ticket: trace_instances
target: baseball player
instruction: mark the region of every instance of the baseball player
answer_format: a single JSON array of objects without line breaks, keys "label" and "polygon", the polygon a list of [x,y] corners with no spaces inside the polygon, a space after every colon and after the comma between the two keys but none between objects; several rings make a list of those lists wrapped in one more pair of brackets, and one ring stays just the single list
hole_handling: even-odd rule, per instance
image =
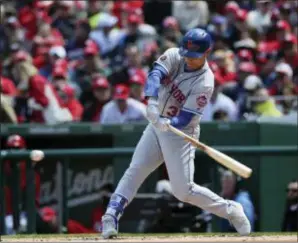
[{"label": "baseball player", "polygon": [[110,200],[107,210],[102,219],[102,236],[106,239],[115,237],[118,232],[118,222],[126,206],[131,202],[140,186],[148,175],[165,162],[174,196],[183,202],[187,202],[219,216],[229,220],[241,235],[249,235],[251,227],[241,205],[233,201],[225,200],[208,189],[193,183],[195,147],[181,137],[167,130],[169,124],[198,139],[200,131],[199,123],[202,113],[212,94],[214,83],[214,76],[207,62],[207,57],[211,50],[212,43],[210,35],[202,29],[192,29],[186,33],[182,40],[180,48],[171,48],[159,57],[149,75],[145,88],[145,94],[148,99],[147,118],[150,121],[137,145],[130,165],[123,176]]}]

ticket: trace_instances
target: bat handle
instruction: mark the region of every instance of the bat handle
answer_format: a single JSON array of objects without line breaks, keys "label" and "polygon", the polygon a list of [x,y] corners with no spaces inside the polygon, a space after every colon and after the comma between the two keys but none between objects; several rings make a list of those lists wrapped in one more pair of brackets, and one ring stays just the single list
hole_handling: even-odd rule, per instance
[{"label": "bat handle", "polygon": [[206,146],[205,145],[194,138],[188,135],[176,128],[170,125],[167,126],[169,126],[169,130],[170,130],[177,135],[183,137],[185,141],[189,142],[194,146],[199,148],[204,151],[206,150]]}]

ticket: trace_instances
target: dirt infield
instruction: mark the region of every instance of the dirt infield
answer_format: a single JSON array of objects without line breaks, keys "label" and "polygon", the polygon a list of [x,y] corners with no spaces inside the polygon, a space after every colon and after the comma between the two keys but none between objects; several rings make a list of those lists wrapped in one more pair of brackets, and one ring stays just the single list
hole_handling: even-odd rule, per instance
[{"label": "dirt infield", "polygon": [[222,242],[297,242],[297,234],[255,234],[251,236],[247,237],[241,237],[233,235],[223,234],[212,234],[214,235],[206,234],[190,235],[186,234],[182,235],[138,235],[134,236],[130,235],[121,235],[116,239],[108,240],[104,240],[98,235],[40,235],[28,236],[30,235],[22,236],[11,236],[13,237],[6,236],[2,237],[2,242],[69,242],[134,242],[148,243],[159,242]]}]

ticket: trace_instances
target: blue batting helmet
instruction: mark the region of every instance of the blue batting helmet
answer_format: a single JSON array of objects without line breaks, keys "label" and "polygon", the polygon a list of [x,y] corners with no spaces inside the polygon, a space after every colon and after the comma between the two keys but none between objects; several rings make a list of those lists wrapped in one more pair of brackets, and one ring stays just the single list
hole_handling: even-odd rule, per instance
[{"label": "blue batting helmet", "polygon": [[189,30],[182,39],[181,45],[180,46],[179,53],[181,56],[193,58],[199,58],[203,56],[207,51],[211,49],[212,45],[212,39],[209,33],[204,30],[199,28]]}]

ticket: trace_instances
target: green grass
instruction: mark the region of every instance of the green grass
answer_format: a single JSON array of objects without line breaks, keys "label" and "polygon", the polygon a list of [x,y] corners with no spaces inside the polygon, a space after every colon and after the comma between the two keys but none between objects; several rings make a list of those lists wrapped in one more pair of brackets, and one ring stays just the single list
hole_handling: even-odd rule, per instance
[{"label": "green grass", "polygon": [[[238,234],[228,233],[174,233],[168,234],[164,233],[160,234],[140,234],[122,233],[124,234],[119,234],[119,238],[128,238],[151,237],[163,238],[168,237],[168,238],[179,237],[192,236],[205,237],[235,237],[239,236]],[[18,235],[0,236],[4,239],[15,238],[15,239],[30,238],[85,238],[99,238],[101,234],[20,234]],[[293,232],[294,233],[286,232],[287,233],[281,232],[259,232],[257,233],[253,233],[249,236],[251,237],[266,236],[297,236],[297,233]]]}]

